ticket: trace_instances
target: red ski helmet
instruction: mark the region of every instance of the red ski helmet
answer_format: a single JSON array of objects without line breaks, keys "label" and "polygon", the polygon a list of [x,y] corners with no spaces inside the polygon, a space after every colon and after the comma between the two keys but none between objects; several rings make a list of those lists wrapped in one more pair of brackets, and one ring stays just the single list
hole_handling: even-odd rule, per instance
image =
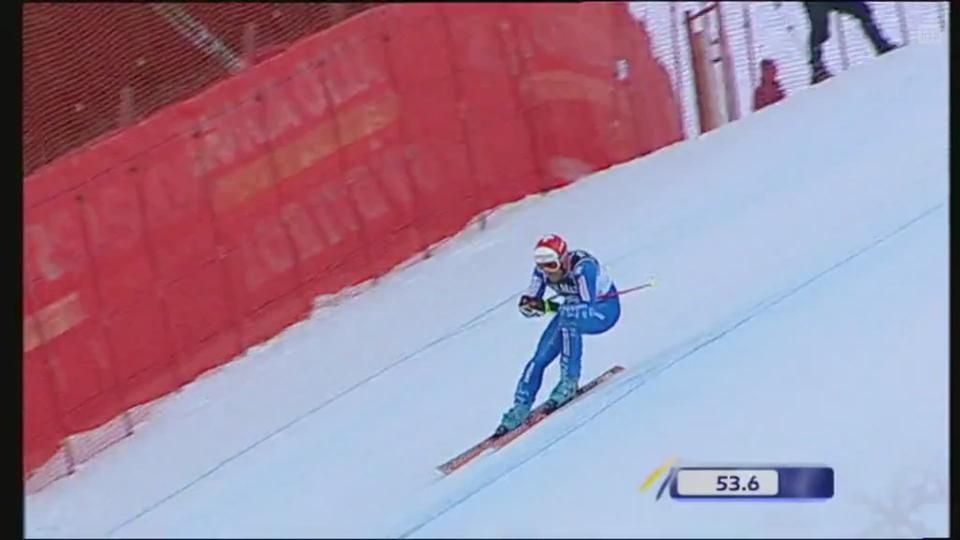
[{"label": "red ski helmet", "polygon": [[540,238],[536,245],[534,253],[534,260],[537,266],[542,270],[548,272],[557,272],[561,267],[561,260],[567,251],[567,246],[565,241],[558,235],[552,234]]}]

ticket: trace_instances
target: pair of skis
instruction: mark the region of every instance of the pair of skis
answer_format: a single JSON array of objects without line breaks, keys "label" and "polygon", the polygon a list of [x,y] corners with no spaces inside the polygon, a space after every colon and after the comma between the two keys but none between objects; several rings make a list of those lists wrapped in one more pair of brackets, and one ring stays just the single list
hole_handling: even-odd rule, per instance
[{"label": "pair of skis", "polygon": [[[494,452],[505,446],[543,420],[548,416],[578,400],[581,396],[607,381],[624,370],[623,366],[615,365],[594,379],[578,389],[574,398],[559,407],[552,407],[545,403],[533,409],[527,419],[518,427],[501,435],[495,434],[488,437],[457,456],[437,467],[440,472],[447,475],[467,464],[489,450]],[[607,295],[599,296],[600,300],[616,296],[620,296],[637,291],[656,286],[655,280],[651,277],[648,282]],[[545,302],[545,306],[551,306],[551,301],[558,297],[554,296]],[[547,312],[552,312],[556,310],[548,307]]]},{"label": "pair of skis", "polygon": [[505,446],[555,412],[578,400],[581,396],[607,381],[624,370],[623,366],[615,365],[597,377],[578,389],[576,395],[570,400],[558,407],[552,407],[546,402],[533,409],[528,417],[520,426],[499,436],[495,434],[488,437],[457,456],[437,467],[440,472],[447,475],[467,464],[489,450],[494,452]]}]

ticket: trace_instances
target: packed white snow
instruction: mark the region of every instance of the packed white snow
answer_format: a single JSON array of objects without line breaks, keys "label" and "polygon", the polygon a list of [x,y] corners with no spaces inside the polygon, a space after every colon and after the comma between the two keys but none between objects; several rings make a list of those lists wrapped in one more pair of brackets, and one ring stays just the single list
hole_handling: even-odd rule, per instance
[{"label": "packed white snow", "polygon": [[[471,229],[443,246],[432,258],[389,274],[376,286],[289,329],[278,337],[161,401],[134,436],[104,451],[74,473],[26,499],[26,533],[32,537],[360,537],[625,537],[946,536],[948,528],[948,48],[946,43],[910,45],[707,135],[602,172],[545,196],[534,196],[491,214],[485,230]],[[516,313],[516,296],[528,283],[533,242],[545,232],[560,233],[574,247],[590,250],[605,263],[621,289],[655,278],[658,286],[623,296],[623,317],[610,333],[584,338],[584,382],[616,363],[626,372],[500,450],[444,478],[434,468],[490,433],[509,404],[517,380],[546,323]],[[823,502],[680,502],[638,489],[651,470],[672,457],[691,464],[823,463],[836,470],[836,496]],[[540,398],[556,382],[557,366],[550,366]]]}]

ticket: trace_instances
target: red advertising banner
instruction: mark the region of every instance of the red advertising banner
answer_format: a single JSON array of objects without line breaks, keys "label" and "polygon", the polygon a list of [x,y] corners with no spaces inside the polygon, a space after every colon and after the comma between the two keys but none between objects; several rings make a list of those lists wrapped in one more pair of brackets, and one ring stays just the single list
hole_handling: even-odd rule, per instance
[{"label": "red advertising banner", "polygon": [[69,436],[98,427],[135,406],[164,395],[308,315],[312,299],[373,278],[460,230],[481,212],[537,192],[562,186],[590,173],[681,140],[680,114],[665,70],[653,58],[646,32],[629,15],[623,3],[579,4],[393,4],[374,9],[290,46],[287,50],[137,124],[36,171],[26,180],[24,208],[24,437],[25,475],[47,462]]}]

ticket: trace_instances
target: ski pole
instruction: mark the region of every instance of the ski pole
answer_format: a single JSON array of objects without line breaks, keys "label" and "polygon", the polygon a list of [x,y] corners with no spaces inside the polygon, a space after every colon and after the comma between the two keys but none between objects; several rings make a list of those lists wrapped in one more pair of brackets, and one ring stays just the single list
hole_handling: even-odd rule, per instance
[{"label": "ski pole", "polygon": [[618,291],[614,294],[608,295],[601,295],[598,299],[602,299],[611,298],[617,296],[622,296],[629,293],[646,288],[655,286],[655,281],[652,277],[649,281],[637,286],[622,290]]},{"label": "ski pole", "polygon": [[[622,296],[629,293],[655,286],[656,284],[655,280],[652,277],[649,281],[640,285],[618,291],[614,294],[599,295],[598,300],[605,300],[610,298]],[[546,299],[544,303],[545,313],[552,313],[555,311],[550,308],[552,301],[562,296],[558,294]]]}]

